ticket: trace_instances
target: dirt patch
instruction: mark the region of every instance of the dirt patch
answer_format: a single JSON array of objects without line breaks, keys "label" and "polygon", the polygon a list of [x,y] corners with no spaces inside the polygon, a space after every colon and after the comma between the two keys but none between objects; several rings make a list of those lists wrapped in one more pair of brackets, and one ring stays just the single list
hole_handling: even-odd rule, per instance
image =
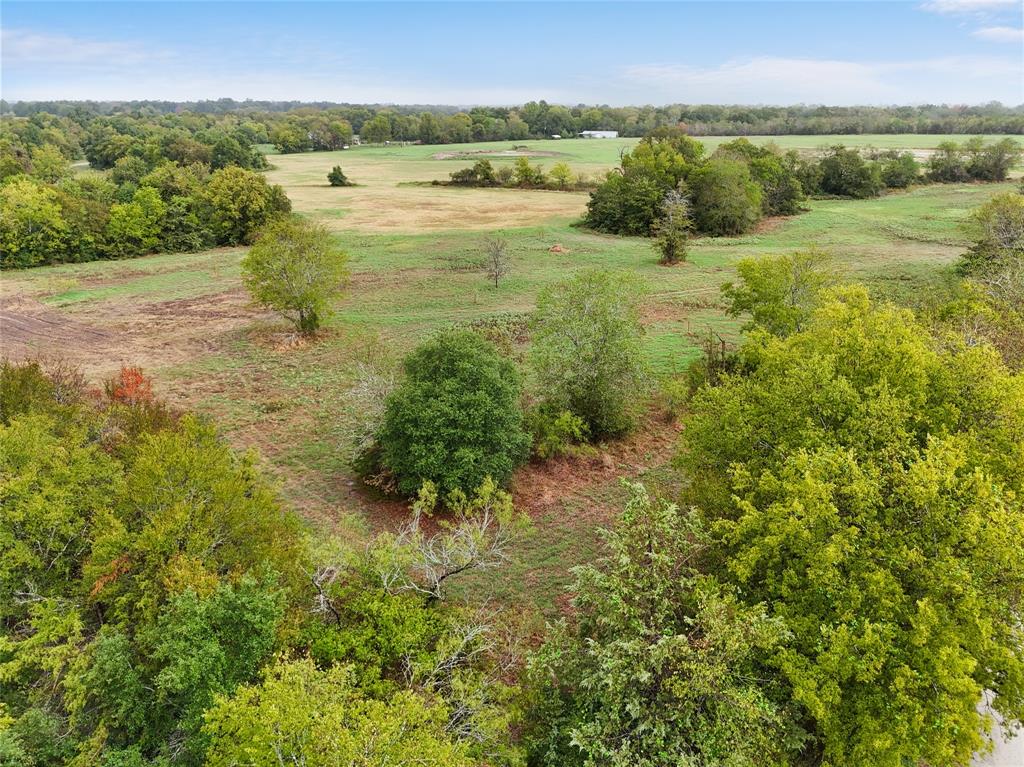
[{"label": "dirt patch", "polygon": [[448,151],[435,153],[431,157],[436,160],[467,159],[502,158],[516,158],[520,157],[537,158],[564,157],[565,153],[547,150],[515,149],[507,150],[482,150],[460,151]]},{"label": "dirt patch", "polygon": [[680,428],[678,423],[659,412],[651,412],[629,437],[609,444],[592,455],[571,456],[532,463],[519,470],[513,478],[512,491],[516,506],[533,517],[541,516],[552,508],[574,501],[581,501],[579,516],[603,525],[616,517],[620,509],[611,509],[594,502],[589,491],[623,477],[635,478],[643,474],[647,468],[660,465],[670,460],[675,450]]},{"label": "dirt patch", "polygon": [[0,352],[6,357],[17,360],[53,354],[59,349],[79,349],[86,351],[104,348],[113,341],[113,334],[105,330],[83,323],[72,321],[60,312],[48,309],[36,300],[17,297],[0,299]]},{"label": "dirt patch", "polygon": [[775,230],[792,217],[788,216],[772,216],[761,219],[754,228],[751,233],[757,235],[768,233]]},{"label": "dirt patch", "polygon": [[0,301],[0,355],[19,360],[43,356],[62,359],[79,367],[88,378],[104,377],[125,363],[151,369],[188,361],[216,349],[223,341],[226,334],[259,319],[271,319],[274,315],[252,308],[244,291],[238,289],[215,294],[158,302],[102,301],[75,305],[66,310],[54,310],[33,299],[17,297]]}]

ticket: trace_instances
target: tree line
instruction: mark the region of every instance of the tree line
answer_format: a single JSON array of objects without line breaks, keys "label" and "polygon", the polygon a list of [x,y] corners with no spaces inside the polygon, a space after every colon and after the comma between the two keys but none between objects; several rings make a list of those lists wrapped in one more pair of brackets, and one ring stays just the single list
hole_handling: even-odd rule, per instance
[{"label": "tree line", "polygon": [[806,105],[774,106],[676,104],[661,106],[556,105],[542,100],[510,107],[475,107],[468,110],[442,105],[366,105],[290,102],[220,100],[193,102],[140,101],[128,102],[59,101],[0,103],[0,115],[26,117],[46,113],[82,121],[94,116],[135,115],[152,118],[185,114],[214,119],[260,122],[269,136],[273,125],[300,126],[306,120],[344,121],[359,135],[368,127],[373,140],[420,141],[431,143],[537,138],[573,135],[584,130],[616,130],[623,136],[640,137],[657,128],[684,125],[692,135],[793,135],[930,133],[935,134],[1024,134],[1024,112],[1020,106],[1009,107],[996,103],[973,106],[928,105],[887,107]]},{"label": "tree line", "polygon": [[[0,268],[132,257],[155,252],[188,252],[220,245],[249,244],[259,229],[270,220],[291,210],[290,202],[281,186],[269,184],[259,170],[265,163],[246,138],[240,141],[221,131],[203,135],[208,144],[185,131],[172,129],[122,133],[110,123],[97,124],[81,133],[54,119],[33,120],[0,141]],[[83,151],[96,172],[74,173],[70,162]]]}]

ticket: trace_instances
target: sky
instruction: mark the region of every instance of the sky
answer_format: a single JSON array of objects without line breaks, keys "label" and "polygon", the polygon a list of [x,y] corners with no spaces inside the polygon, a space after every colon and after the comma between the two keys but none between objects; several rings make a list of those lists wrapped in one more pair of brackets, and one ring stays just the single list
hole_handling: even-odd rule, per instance
[{"label": "sky", "polygon": [[2,37],[0,96],[7,100],[95,99],[100,100],[160,99],[181,101],[219,98],[409,104],[513,105],[544,98],[550,103],[628,105],[681,103],[820,104],[1024,103],[1024,4],[1019,0],[916,0],[705,2],[410,2],[11,2],[0,5]]}]

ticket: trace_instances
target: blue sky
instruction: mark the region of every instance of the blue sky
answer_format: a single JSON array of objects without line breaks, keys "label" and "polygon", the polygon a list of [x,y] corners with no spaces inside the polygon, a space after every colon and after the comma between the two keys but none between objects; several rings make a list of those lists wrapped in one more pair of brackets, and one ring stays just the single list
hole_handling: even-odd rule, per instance
[{"label": "blue sky", "polygon": [[6,99],[143,99],[193,100],[219,97],[345,101],[363,103],[515,104],[539,98],[563,104],[765,103],[882,104],[1024,102],[1024,44],[1021,0],[977,0],[623,3],[605,2],[534,3],[128,2],[5,2],[2,7],[2,96]]}]

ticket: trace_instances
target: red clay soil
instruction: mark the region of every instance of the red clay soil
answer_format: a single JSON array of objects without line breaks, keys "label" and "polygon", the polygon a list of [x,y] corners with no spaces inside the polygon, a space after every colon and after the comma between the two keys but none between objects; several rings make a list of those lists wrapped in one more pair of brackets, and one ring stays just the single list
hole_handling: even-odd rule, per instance
[{"label": "red clay soil", "polygon": [[[589,498],[588,491],[623,477],[636,477],[646,469],[663,464],[670,460],[676,448],[680,425],[660,412],[650,412],[630,437],[609,444],[593,455],[570,456],[532,462],[516,471],[511,486],[515,506],[533,518],[541,516],[554,507],[575,500],[583,501],[580,516],[590,516],[594,522],[605,523],[619,511],[600,508]],[[359,482],[354,482],[351,489],[366,512],[373,531],[396,530],[409,519],[411,503],[391,496],[384,496]],[[427,530],[433,529],[428,521]]]},{"label": "red clay soil", "polygon": [[517,507],[533,517],[538,516],[555,506],[575,499],[588,500],[583,506],[583,515],[589,510],[597,520],[606,521],[607,510],[596,508],[587,498],[587,491],[599,485],[605,485],[621,477],[636,477],[646,469],[663,464],[671,458],[678,442],[679,424],[659,412],[651,412],[628,438],[607,444],[605,449],[592,456],[568,456],[540,462],[532,462],[518,471],[512,480],[512,492]]}]

